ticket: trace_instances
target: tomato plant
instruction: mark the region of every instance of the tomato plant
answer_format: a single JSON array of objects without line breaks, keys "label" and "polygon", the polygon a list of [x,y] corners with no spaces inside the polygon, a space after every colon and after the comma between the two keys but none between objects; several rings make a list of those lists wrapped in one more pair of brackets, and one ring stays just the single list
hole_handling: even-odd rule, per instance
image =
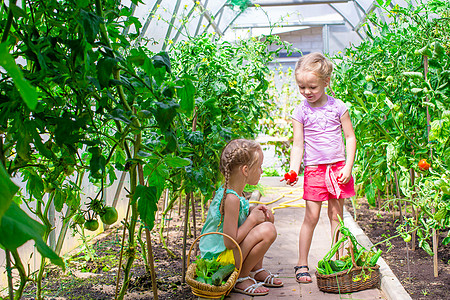
[{"label": "tomato plant", "polygon": [[80,213],[78,214],[77,214],[72,218],[74,223],[79,225],[83,225],[85,223],[85,219],[83,215]]},{"label": "tomato plant", "polygon": [[[446,117],[449,106],[450,88],[449,84],[450,64],[450,45],[448,41],[450,30],[448,16],[449,4],[441,1],[430,1],[414,6],[388,6],[388,2],[379,1],[379,7],[391,21],[385,22],[379,14],[369,14],[366,26],[368,38],[358,45],[348,48],[340,55],[334,57],[336,69],[332,87],[337,97],[348,103],[357,139],[358,156],[355,165],[357,183],[365,187],[359,191],[365,195],[370,205],[382,207],[382,198],[386,199],[383,208],[389,203],[397,206],[404,228],[418,223],[417,234],[419,245],[429,253],[431,248],[427,241],[432,228],[448,230],[450,216],[442,207],[447,207],[448,202],[443,195],[447,186],[438,180],[450,173],[450,154],[448,150],[450,143],[450,122]],[[417,215],[415,220],[411,220],[409,216],[403,216],[402,203],[412,206]],[[424,157],[433,157],[433,170],[427,161],[418,162]],[[431,209],[439,213],[439,223]],[[429,170],[417,174],[418,170]],[[442,243],[449,243],[449,239]]]},{"label": "tomato plant", "polygon": [[[131,217],[126,221],[128,233],[125,252],[134,252],[136,248],[136,226],[141,223],[147,230],[155,226],[156,204],[165,188],[170,190],[171,206],[179,194],[195,192],[210,196],[219,184],[217,165],[219,151],[228,140],[237,137],[253,137],[257,134],[258,120],[266,116],[268,62],[273,59],[273,51],[268,51],[268,45],[279,42],[278,38],[269,36],[262,39],[244,40],[234,45],[220,41],[206,33],[176,44],[168,51],[153,53],[144,44],[136,43],[137,34],[121,35],[123,27],[134,26],[138,31],[142,26],[137,18],[131,18],[132,8],[117,6],[117,1],[72,1],[35,1],[16,7],[4,7],[0,12],[5,21],[10,13],[14,22],[2,22],[0,26],[4,42],[0,44],[1,63],[6,72],[2,72],[0,106],[0,162],[5,171],[5,178],[20,175],[26,183],[27,198],[19,192],[16,200],[24,202],[30,207],[38,207],[33,212],[45,228],[38,227],[39,238],[32,237],[40,242],[47,239],[54,228],[49,220],[49,208],[54,205],[55,211],[62,214],[64,225],[74,222],[82,222],[80,217],[71,218],[81,213],[89,220],[84,223],[85,228],[96,228],[93,218],[101,216],[106,206],[105,188],[115,183],[117,172],[128,172]],[[130,255],[125,266],[123,282],[118,298],[123,298],[126,292],[134,255]],[[30,277],[18,258],[14,257],[20,274],[21,284],[16,293],[18,299]],[[85,202],[81,197],[83,180],[86,176],[96,191]],[[52,262],[65,266],[58,256],[62,243],[54,253],[40,243],[38,249],[51,258]],[[41,297],[41,282],[45,264],[43,260],[37,277],[37,298]],[[7,243],[8,235],[3,235],[2,244],[16,251],[16,243]],[[117,218],[114,213],[106,213],[105,224]],[[20,69],[15,60],[26,62]],[[64,241],[62,232],[59,240]]]},{"label": "tomato plant", "polygon": [[94,219],[89,219],[91,220],[87,220],[84,224],[84,227],[88,230],[92,231],[96,231],[98,229],[99,225],[99,224],[98,220]]},{"label": "tomato plant", "polygon": [[430,165],[427,161],[426,159],[421,159],[418,163],[418,165],[419,169],[423,171],[427,171],[430,167]]},{"label": "tomato plant", "polygon": [[118,218],[118,214],[117,210],[113,207],[108,206],[104,208],[103,214],[100,215],[100,217],[103,223],[107,225],[111,225],[115,223],[116,222]]}]

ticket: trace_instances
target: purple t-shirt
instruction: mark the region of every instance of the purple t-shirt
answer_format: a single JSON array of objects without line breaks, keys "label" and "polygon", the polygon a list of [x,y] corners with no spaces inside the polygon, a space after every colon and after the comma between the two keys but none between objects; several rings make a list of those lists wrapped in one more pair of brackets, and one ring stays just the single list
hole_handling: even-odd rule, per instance
[{"label": "purple t-shirt", "polygon": [[340,161],[345,161],[345,154],[344,143],[342,135],[341,118],[344,113],[348,110],[347,106],[340,100],[327,95],[328,99],[327,103],[321,107],[311,107],[309,103],[305,100],[300,103],[295,109],[293,113],[292,118],[303,124],[304,132],[304,156],[303,161],[305,166],[334,163]]}]

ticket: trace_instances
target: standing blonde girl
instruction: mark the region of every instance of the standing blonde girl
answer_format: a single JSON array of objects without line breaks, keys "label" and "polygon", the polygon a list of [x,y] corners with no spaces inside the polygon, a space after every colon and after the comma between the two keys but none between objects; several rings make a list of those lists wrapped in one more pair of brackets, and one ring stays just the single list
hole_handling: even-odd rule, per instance
[{"label": "standing blonde girl", "polygon": [[[304,174],[304,193],[303,197],[306,203],[305,217],[299,235],[299,256],[297,266],[294,267],[297,283],[311,283],[311,277],[308,265],[308,256],[314,231],[320,215],[322,201],[328,201],[328,217],[330,221],[332,235],[339,226],[338,215],[342,217],[344,200],[355,195],[354,188],[354,182],[351,174],[355,156],[356,146],[356,140],[347,107],[343,102],[326,94],[325,89],[329,85],[333,67],[332,63],[320,53],[311,53],[300,58],[295,69],[295,76],[300,92],[305,99],[294,110],[292,120],[294,137],[290,160],[290,169],[298,173],[302,160],[305,167]],[[288,184],[292,185],[296,183],[297,179],[292,182],[288,180]],[[341,133],[344,133],[345,143]]]},{"label": "standing blonde girl", "polygon": [[[259,205],[251,209],[248,201],[243,195],[243,191],[246,184],[255,185],[259,182],[262,173],[263,153],[259,144],[253,141],[242,139],[237,139],[228,143],[222,152],[220,162],[220,170],[225,178],[225,183],[217,191],[210,205],[206,221],[202,230],[202,234],[217,231],[222,232],[232,237],[240,246],[242,253],[243,261],[240,276],[237,281],[233,291],[245,294],[255,296],[268,294],[269,290],[267,287],[278,287],[283,285],[282,281],[262,267],[264,255],[275,240],[277,233],[273,223],[274,219],[270,210],[265,205]],[[210,259],[215,258],[225,264],[232,263],[239,266],[239,253],[234,243],[220,235],[206,235],[200,239],[200,249],[202,257]],[[252,271],[253,277],[249,277]]]}]

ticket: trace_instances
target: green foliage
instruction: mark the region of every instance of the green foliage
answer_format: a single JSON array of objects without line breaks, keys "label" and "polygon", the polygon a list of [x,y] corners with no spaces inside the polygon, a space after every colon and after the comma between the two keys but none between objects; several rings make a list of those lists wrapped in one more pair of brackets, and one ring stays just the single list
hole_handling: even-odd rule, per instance
[{"label": "green foliage", "polygon": [[278,171],[275,168],[271,167],[267,167],[269,168],[264,168],[262,176],[269,177],[277,177],[281,176]]},{"label": "green foliage", "polygon": [[35,88],[31,86],[29,82],[24,79],[23,74],[8,51],[7,43],[0,43],[0,66],[4,67],[7,72],[13,79],[16,87],[22,98],[27,105],[31,109],[35,109],[37,104],[37,94]]},{"label": "green foliage", "polygon": [[[254,138],[257,133],[258,120],[267,115],[265,106],[270,104],[267,94],[267,65],[275,52],[268,51],[268,45],[280,43],[279,39],[269,36],[259,39],[244,40],[235,45],[215,39],[212,35],[205,34],[174,45],[169,52],[151,53],[147,48],[136,43],[138,34],[121,35],[123,28],[132,25],[139,31],[142,26],[129,7],[119,6],[116,0],[97,1],[63,1],[53,0],[23,3],[20,8],[13,5],[0,10],[1,19],[6,20],[10,11],[13,15],[12,23],[0,22],[0,31],[5,40],[0,46],[0,62],[6,71],[1,73],[0,90],[0,161],[6,171],[2,178],[20,175],[26,183],[26,198],[19,194],[18,198],[31,207],[36,207],[35,214],[45,227],[45,236],[55,229],[49,223],[48,211],[52,200],[57,212],[69,212],[63,219],[68,222],[75,214],[84,216],[86,220],[96,220],[104,208],[104,189],[115,182],[117,171],[129,172],[130,183],[131,213],[128,229],[128,259],[120,299],[127,290],[128,278],[135,252],[134,227],[139,220],[152,227],[159,197],[166,188],[175,194],[200,191],[205,197],[210,197],[222,180],[217,167],[221,148],[231,139],[238,137]],[[84,203],[80,198],[82,177],[88,177],[90,182],[97,190],[97,195]],[[3,189],[0,212],[8,210],[11,195]],[[2,181],[12,191],[8,180]],[[19,67],[14,61],[25,62]],[[51,201],[44,201],[46,195]],[[21,279],[26,280],[26,273]]]},{"label": "green foliage", "polygon": [[138,185],[135,192],[134,196],[134,200],[138,202],[138,210],[140,214],[141,220],[145,223],[150,231],[154,226],[155,214],[157,210],[157,203],[161,195],[158,191],[157,187],[153,186],[148,186]]},{"label": "green foliage", "polygon": [[0,164],[0,221],[5,213],[8,209],[11,203],[14,196],[17,192],[19,189],[11,180],[5,170],[2,164]]},{"label": "green foliage", "polygon": [[17,204],[12,203],[1,219],[0,234],[0,246],[4,249],[14,251],[28,240],[34,240],[37,249],[41,255],[50,259],[55,264],[59,266],[64,270],[65,266],[63,260],[44,242],[43,238],[45,230],[44,226],[31,218],[22,210],[21,210]]},{"label": "green foliage", "polygon": [[216,260],[212,259],[199,258],[193,263],[196,264],[196,268],[195,272],[197,277],[195,279],[200,282],[209,284],[214,285],[221,285],[230,274],[234,271],[235,267],[233,264],[223,265]]},{"label": "green foliage", "polygon": [[242,11],[246,10],[251,3],[251,1],[249,0],[227,0],[227,3],[237,7]]},{"label": "green foliage", "polygon": [[[376,263],[381,255],[382,251],[380,248],[376,251],[371,249],[367,250],[358,243],[355,237],[348,228],[344,226],[342,219],[338,216],[340,222],[340,226],[338,230],[340,233],[341,238],[335,242],[325,256],[318,262],[317,271],[321,274],[327,275],[332,274],[358,266],[369,267],[373,267]],[[352,248],[355,264],[354,264],[351,256],[349,255],[342,257],[338,260],[333,260],[334,257],[341,247],[342,248],[347,240],[350,240],[351,245],[349,245],[348,251],[351,255],[350,247]]]},{"label": "green foliage", "polygon": [[[341,55],[334,57],[336,67],[333,88],[337,96],[349,105],[357,139],[358,154],[355,168],[357,183],[361,186],[370,204],[375,206],[377,193],[381,192],[388,198],[392,183],[397,177],[399,185],[400,196],[413,205],[418,213],[419,224],[422,228],[418,230],[419,245],[428,252],[430,248],[427,240],[430,236],[431,229],[446,230],[450,227],[450,215],[447,210],[449,203],[443,196],[448,186],[448,179],[450,175],[449,153],[450,137],[450,121],[447,116],[450,109],[450,87],[449,83],[450,65],[450,26],[449,15],[450,7],[447,2],[435,1],[402,7],[396,5],[391,8],[387,2],[377,1],[389,20],[389,24],[375,14],[368,15],[368,22],[365,27],[368,38],[359,45],[348,49]],[[418,162],[425,157],[431,164],[430,171],[419,170]],[[417,223],[411,219],[406,219],[402,226],[407,227]],[[438,220],[433,217],[432,208],[440,214]],[[411,176],[413,171],[415,179],[413,186]],[[396,203],[397,198],[387,203]]]},{"label": "green foliage", "polygon": [[244,188],[244,192],[248,193],[252,193],[252,192],[257,190],[262,194],[260,195],[264,195],[264,186],[259,183],[256,185],[249,185],[247,184]]}]

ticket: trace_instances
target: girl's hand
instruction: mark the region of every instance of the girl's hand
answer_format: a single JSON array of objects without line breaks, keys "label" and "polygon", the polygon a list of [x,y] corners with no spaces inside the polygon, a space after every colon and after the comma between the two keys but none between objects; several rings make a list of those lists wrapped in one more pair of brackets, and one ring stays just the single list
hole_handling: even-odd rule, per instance
[{"label": "girl's hand", "polygon": [[351,168],[350,168],[346,165],[341,169],[338,177],[337,180],[339,184],[344,184],[348,183],[351,177]]},{"label": "girl's hand", "polygon": [[274,219],[272,211],[266,206],[264,205],[259,205],[261,206],[256,207],[260,209],[264,212],[266,219],[266,221],[269,221],[273,223]]},{"label": "girl's hand", "polygon": [[266,221],[273,223],[274,223],[274,217],[272,212],[267,206],[263,205],[262,205],[266,217]]},{"label": "girl's hand", "polygon": [[257,206],[257,207],[253,209],[250,213],[248,218],[254,219],[255,225],[257,225],[266,221],[266,217],[267,217],[266,213],[262,207],[263,206]]},{"label": "girl's hand", "polygon": [[292,170],[290,171],[284,175],[284,177],[279,181],[281,182],[285,180],[286,182],[286,184],[288,184],[292,186],[296,184],[298,180],[298,176],[296,172]]}]

